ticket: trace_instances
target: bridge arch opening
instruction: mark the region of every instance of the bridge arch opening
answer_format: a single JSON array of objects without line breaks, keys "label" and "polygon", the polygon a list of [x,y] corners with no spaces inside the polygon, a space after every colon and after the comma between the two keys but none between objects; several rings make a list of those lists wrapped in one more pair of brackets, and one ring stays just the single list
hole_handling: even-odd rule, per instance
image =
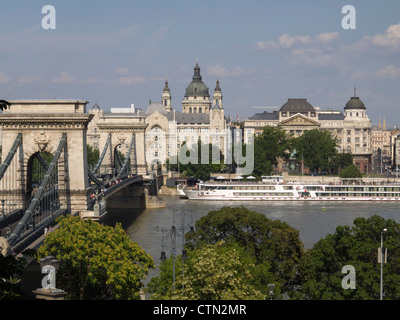
[{"label": "bridge arch opening", "polygon": [[27,163],[27,168],[26,173],[27,171],[26,188],[26,196],[31,197],[36,192],[38,187],[39,187],[43,180],[48,167],[53,159],[53,154],[46,152],[35,152],[29,159]]}]

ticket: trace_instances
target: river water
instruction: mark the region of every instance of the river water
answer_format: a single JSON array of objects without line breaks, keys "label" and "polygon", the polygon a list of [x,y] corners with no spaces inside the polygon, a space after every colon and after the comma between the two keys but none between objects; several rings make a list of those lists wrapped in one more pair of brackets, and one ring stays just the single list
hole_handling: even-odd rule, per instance
[{"label": "river water", "polygon": [[[375,214],[379,215],[386,219],[392,219],[400,223],[399,204],[394,202],[374,202],[368,201],[362,202],[342,201],[301,202],[291,201],[262,201],[258,202],[242,201],[233,202],[219,201],[199,201],[183,199],[176,197],[164,197],[166,208],[152,209],[109,210],[103,224],[114,226],[116,222],[120,222],[125,230],[128,236],[153,257],[158,268],[151,270],[145,284],[152,277],[158,274],[162,247],[162,231],[156,231],[157,227],[169,229],[174,223],[176,227],[181,226],[181,220],[175,211],[182,211],[186,213],[185,226],[196,221],[210,211],[217,210],[225,206],[244,206],[253,211],[264,214],[270,219],[284,221],[299,231],[300,238],[306,248],[310,248],[317,242],[328,234],[334,233],[337,226],[342,225],[352,226],[354,219],[358,217],[368,218]],[[179,233],[176,239],[177,254],[181,254],[182,244],[182,239]],[[171,247],[171,237],[164,239],[164,244]],[[166,248],[167,258],[171,253]]]}]

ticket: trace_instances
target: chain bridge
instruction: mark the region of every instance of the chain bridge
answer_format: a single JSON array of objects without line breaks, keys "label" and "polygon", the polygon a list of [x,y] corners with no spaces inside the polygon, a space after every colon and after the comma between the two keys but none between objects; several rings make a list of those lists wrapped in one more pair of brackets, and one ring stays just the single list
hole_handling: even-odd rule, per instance
[{"label": "chain bridge", "polygon": [[[146,207],[146,200],[157,193],[157,178],[147,176],[143,157],[144,149],[145,124],[141,123],[122,124],[117,122],[106,124],[102,130],[101,153],[98,161],[93,168],[88,168],[86,137],[87,127],[93,116],[85,112],[87,101],[73,100],[25,100],[23,101],[10,101],[11,105],[0,114],[2,141],[0,176],[0,252],[6,250],[17,253],[28,247],[43,236],[45,228],[55,225],[55,219],[62,215],[78,215],[83,219],[90,218],[100,220],[106,213],[107,208],[123,204],[132,207]],[[121,158],[116,148],[122,144],[128,146],[127,153]]]}]

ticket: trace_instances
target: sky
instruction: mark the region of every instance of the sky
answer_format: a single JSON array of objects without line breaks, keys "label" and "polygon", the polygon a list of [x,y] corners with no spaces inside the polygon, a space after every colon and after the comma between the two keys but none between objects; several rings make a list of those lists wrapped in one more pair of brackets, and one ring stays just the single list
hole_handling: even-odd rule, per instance
[{"label": "sky", "polygon": [[[364,103],[372,123],[377,125],[379,117],[385,117],[387,127],[400,126],[400,0],[371,0],[249,0],[245,1],[209,0],[132,1],[124,0],[105,1],[49,0],[1,0],[0,7],[0,99],[12,100],[23,99],[81,99],[89,101],[88,110],[96,103],[106,112],[113,107],[137,107],[146,110],[149,100],[159,103],[166,77],[171,91],[173,108],[181,112],[185,89],[192,80],[193,68],[198,61],[204,81],[212,94],[218,77],[222,91],[225,115],[243,120],[259,112],[277,110],[290,98],[306,98],[316,108],[342,110],[356,89],[356,94]],[[349,11],[341,12],[345,5],[352,5],[355,10],[355,29],[343,29],[342,20],[347,21]],[[49,23],[47,10],[42,14],[42,8],[47,5],[55,7],[55,29],[43,29],[42,20]]]}]

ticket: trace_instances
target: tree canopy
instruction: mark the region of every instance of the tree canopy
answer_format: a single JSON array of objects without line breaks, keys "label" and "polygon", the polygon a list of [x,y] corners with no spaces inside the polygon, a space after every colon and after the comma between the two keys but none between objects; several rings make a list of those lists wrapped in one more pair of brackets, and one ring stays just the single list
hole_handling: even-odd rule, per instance
[{"label": "tree canopy", "polygon": [[266,126],[260,135],[256,136],[254,140],[254,170],[253,174],[258,177],[265,174],[268,175],[272,172],[274,167],[278,164],[278,159],[281,158],[285,160],[289,159],[290,155],[293,151],[294,148],[293,143],[292,136],[280,128],[275,128],[270,126]]},{"label": "tree canopy", "polygon": [[120,224],[113,227],[105,226],[90,220],[84,221],[78,217],[65,216],[58,218],[59,228],[46,236],[44,243],[38,251],[38,259],[49,255],[61,260],[60,270],[57,274],[57,286],[66,291],[69,299],[139,299],[139,291],[142,286],[141,282],[148,272],[149,268],[155,267],[152,257],[128,238]]},{"label": "tree canopy", "polygon": [[[181,272],[182,268],[181,263],[174,291],[170,281],[165,282],[164,292],[157,291],[157,286],[161,283],[156,279],[150,284],[150,288],[155,291],[153,294],[153,299],[194,300],[248,300],[265,299],[265,295],[255,288],[252,283],[253,277],[251,270],[255,267],[253,261],[243,249],[237,246],[221,241],[215,244],[210,244],[196,247],[194,250],[189,252],[189,256],[184,265],[184,272]],[[169,262],[168,275],[171,271]]]},{"label": "tree canopy", "polygon": [[[185,176],[197,178],[201,180],[209,180],[210,176],[210,173],[219,172],[225,168],[223,155],[220,149],[216,146],[210,143],[206,144],[202,143],[200,139],[198,139],[197,144],[193,144],[189,151],[185,141],[181,146],[182,150],[188,149],[186,153],[187,163],[180,156],[178,159],[180,162],[179,171],[184,173]],[[170,170],[178,170],[178,166],[176,157],[175,155],[173,161],[177,164],[171,164],[171,159],[168,160],[167,165]],[[208,150],[208,156],[209,157],[205,157],[207,154],[202,154],[203,150]],[[218,156],[213,162],[213,154]]]},{"label": "tree canopy", "polygon": [[340,178],[361,178],[362,176],[362,175],[358,168],[353,164],[352,164],[344,168],[340,173]]},{"label": "tree canopy", "polygon": [[[296,293],[295,288],[301,284],[302,266],[302,257],[305,248],[299,238],[299,232],[285,223],[278,220],[270,220],[265,215],[251,211],[243,207],[225,207],[218,210],[212,211],[197,221],[195,226],[196,232],[186,234],[186,245],[190,257],[198,257],[204,255],[197,250],[211,250],[211,246],[220,245],[221,241],[226,246],[233,246],[238,254],[234,263],[242,264],[241,271],[236,271],[249,280],[245,283],[255,290],[261,292],[264,298],[269,294],[267,290],[269,282],[275,284],[276,295],[283,293],[293,297]],[[166,294],[167,290],[161,286],[171,286],[171,273],[170,268],[162,268],[159,280],[154,278],[150,291]],[[189,268],[184,273],[188,278],[192,271],[195,275],[201,271],[192,266],[193,260],[188,261]],[[208,263],[202,263],[203,272],[207,273],[209,269],[214,267],[214,262],[209,261]],[[217,251],[226,250],[219,247]],[[189,284],[185,281],[185,287]]]},{"label": "tree canopy", "polygon": [[312,172],[317,172],[321,169],[328,170],[332,166],[334,161],[337,154],[337,148],[336,150],[337,143],[336,138],[333,137],[330,132],[326,131],[322,131],[318,129],[314,129],[312,130],[306,130],[300,137],[296,138],[294,144],[295,144],[296,152],[304,162],[304,163]]},{"label": "tree canopy", "polygon": [[[306,280],[301,287],[306,299],[329,300],[340,300],[344,299],[361,300],[379,299],[380,287],[380,265],[377,260],[378,247],[380,247],[382,229],[387,228],[384,238],[384,246],[388,251],[388,257],[383,269],[383,283],[385,299],[400,299],[400,272],[399,268],[400,262],[400,249],[398,245],[400,241],[400,225],[391,219],[386,220],[377,215],[367,218],[357,218],[353,221],[354,226],[338,226],[334,234],[330,234],[316,243],[310,251],[306,266]],[[344,290],[342,286],[342,281],[345,276],[342,272],[342,268],[347,265],[355,267],[356,277],[356,288]]]}]

